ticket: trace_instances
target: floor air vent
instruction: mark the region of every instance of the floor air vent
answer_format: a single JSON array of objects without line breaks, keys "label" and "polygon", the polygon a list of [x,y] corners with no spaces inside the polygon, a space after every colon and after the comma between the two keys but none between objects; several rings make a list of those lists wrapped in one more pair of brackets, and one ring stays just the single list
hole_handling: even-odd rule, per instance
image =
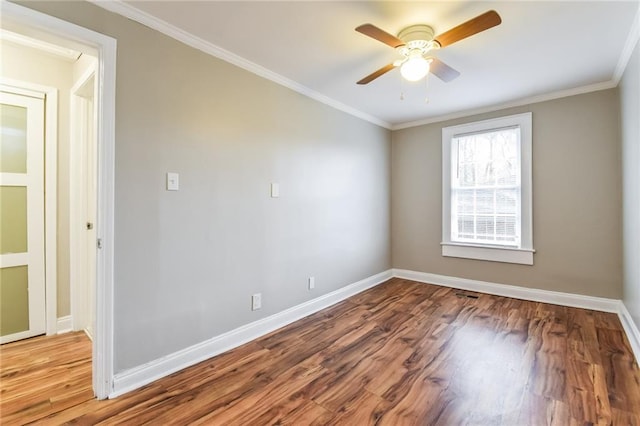
[{"label": "floor air vent", "polygon": [[474,299],[478,299],[480,297],[476,294],[468,293],[462,293],[460,292],[455,294],[457,297],[464,298]]}]

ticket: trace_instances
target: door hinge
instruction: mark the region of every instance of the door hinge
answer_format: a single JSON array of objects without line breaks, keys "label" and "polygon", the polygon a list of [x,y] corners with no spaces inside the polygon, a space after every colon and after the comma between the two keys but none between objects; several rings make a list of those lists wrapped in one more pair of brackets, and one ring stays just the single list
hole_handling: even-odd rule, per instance
[{"label": "door hinge", "polygon": [[102,240],[103,239],[99,238],[97,240],[97,248],[100,249],[102,248]]}]

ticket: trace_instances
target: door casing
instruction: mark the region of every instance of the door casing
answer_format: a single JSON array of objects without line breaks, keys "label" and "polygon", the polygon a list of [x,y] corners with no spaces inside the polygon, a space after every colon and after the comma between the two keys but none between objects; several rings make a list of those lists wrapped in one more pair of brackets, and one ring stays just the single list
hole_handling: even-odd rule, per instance
[{"label": "door casing", "polygon": [[95,229],[86,229],[87,221],[95,226],[95,150],[95,114],[94,101],[97,87],[95,83],[96,67],[92,64],[76,82],[71,90],[71,119],[72,137],[70,147],[70,161],[72,165],[70,173],[70,278],[72,327],[74,331],[85,330],[93,341],[94,332],[93,324],[95,317],[95,273],[96,249]]},{"label": "door casing", "polygon": [[98,64],[96,77],[97,93],[95,104],[97,110],[96,133],[98,146],[97,157],[98,166],[97,179],[97,207],[96,234],[101,248],[97,251],[96,264],[97,271],[96,284],[96,327],[93,342],[93,385],[96,396],[100,399],[107,398],[112,391],[114,371],[113,360],[113,332],[114,314],[113,310],[114,246],[114,172],[115,118],[116,40],[108,36],[28,8],[9,2],[2,2],[0,6],[2,10],[1,19],[2,27],[17,33],[24,34],[98,57]]}]

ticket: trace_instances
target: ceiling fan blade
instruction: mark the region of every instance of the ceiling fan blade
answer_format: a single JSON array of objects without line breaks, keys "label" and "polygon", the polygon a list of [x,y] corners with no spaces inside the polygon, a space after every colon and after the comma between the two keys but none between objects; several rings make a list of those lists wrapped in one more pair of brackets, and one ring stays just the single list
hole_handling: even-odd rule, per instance
[{"label": "ceiling fan blade", "polygon": [[377,40],[394,48],[401,46],[405,44],[403,41],[396,37],[373,25],[369,23],[358,26],[355,30],[372,38]]},{"label": "ceiling fan blade", "polygon": [[357,84],[362,85],[367,84],[386,73],[391,70],[395,68],[395,66],[393,63],[386,65],[357,82]]},{"label": "ceiling fan blade", "polygon": [[430,72],[436,76],[440,79],[445,82],[450,82],[456,78],[461,74],[458,71],[436,58],[432,58],[432,62],[430,64]]},{"label": "ceiling fan blade", "polygon": [[444,47],[483,31],[498,25],[503,21],[495,10],[490,10],[443,33],[434,38],[439,43],[441,47]]}]

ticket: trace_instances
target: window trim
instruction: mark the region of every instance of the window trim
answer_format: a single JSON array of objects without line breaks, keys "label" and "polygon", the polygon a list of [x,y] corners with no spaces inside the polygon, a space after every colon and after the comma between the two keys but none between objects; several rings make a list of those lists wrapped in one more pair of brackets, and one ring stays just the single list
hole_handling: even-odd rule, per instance
[{"label": "window trim", "polygon": [[[533,265],[533,231],[532,208],[532,112],[524,113],[452,126],[442,128],[442,256]],[[451,183],[452,159],[451,150],[453,138],[464,134],[484,132],[503,128],[520,126],[521,195],[520,215],[521,219],[521,241],[519,247],[490,244],[463,243],[451,241]]]}]

